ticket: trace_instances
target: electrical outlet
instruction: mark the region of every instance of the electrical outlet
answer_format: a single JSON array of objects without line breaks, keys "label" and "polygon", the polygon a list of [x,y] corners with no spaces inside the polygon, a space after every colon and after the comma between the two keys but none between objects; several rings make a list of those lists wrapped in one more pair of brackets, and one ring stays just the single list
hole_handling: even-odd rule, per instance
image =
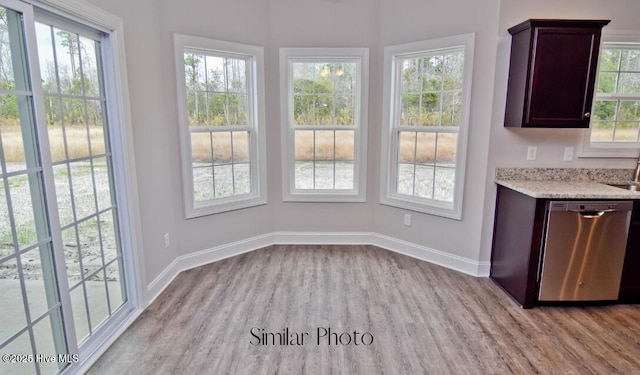
[{"label": "electrical outlet", "polygon": [[409,214],[404,214],[404,225],[407,226],[411,226],[412,220],[412,216]]},{"label": "electrical outlet", "polygon": [[574,147],[565,147],[564,154],[564,161],[572,161],[574,156]]},{"label": "electrical outlet", "polygon": [[535,146],[529,146],[527,152],[527,160],[530,161],[536,160],[537,152],[537,147]]},{"label": "electrical outlet", "polygon": [[165,248],[169,248],[170,244],[170,237],[169,233],[165,233],[164,236],[164,238]]}]

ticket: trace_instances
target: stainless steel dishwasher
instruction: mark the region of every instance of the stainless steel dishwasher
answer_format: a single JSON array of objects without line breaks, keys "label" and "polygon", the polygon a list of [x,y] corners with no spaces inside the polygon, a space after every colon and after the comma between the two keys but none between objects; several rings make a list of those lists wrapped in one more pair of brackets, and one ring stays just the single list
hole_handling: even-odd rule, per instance
[{"label": "stainless steel dishwasher", "polygon": [[618,297],[623,266],[631,211],[633,206],[632,201],[549,201],[547,209],[546,232],[542,257],[539,296],[539,301],[601,301],[616,300]]}]

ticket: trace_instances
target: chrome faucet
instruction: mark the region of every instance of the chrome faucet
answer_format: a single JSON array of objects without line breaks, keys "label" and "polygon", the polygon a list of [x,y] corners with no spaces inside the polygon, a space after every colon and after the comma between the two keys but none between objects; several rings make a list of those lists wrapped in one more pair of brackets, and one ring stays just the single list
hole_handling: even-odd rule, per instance
[{"label": "chrome faucet", "polygon": [[634,173],[633,182],[636,183],[640,183],[640,156],[639,156],[636,167]]}]

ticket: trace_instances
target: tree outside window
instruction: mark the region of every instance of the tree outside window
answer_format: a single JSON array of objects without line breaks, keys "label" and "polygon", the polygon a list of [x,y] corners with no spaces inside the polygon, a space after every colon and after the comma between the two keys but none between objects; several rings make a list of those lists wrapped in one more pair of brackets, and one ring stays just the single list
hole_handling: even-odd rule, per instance
[{"label": "tree outside window", "polygon": [[591,124],[591,143],[631,143],[640,141],[640,45],[626,44],[610,44],[604,43],[599,62],[599,73],[592,119]]},{"label": "tree outside window", "polygon": [[281,49],[283,105],[283,125],[284,143],[288,146],[282,162],[286,172],[285,177],[285,200],[360,201],[364,200],[364,179],[365,135],[363,130],[366,126],[366,77],[368,54],[367,49]]}]

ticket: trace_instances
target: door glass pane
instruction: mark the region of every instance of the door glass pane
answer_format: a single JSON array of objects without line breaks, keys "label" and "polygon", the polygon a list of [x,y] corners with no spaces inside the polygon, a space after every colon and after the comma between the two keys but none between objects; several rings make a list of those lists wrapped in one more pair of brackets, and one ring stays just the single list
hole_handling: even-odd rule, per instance
[{"label": "door glass pane", "polygon": [[102,258],[101,243],[99,235],[98,226],[96,217],[93,217],[78,224],[78,233],[80,241],[80,252],[83,271],[84,276],[89,275],[102,268]]},{"label": "door glass pane", "polygon": [[72,226],[62,231],[62,236],[64,251],[64,255],[69,285],[73,287],[77,283],[82,280],[82,268],[80,262],[79,246],[76,234],[76,226],[72,224]]},{"label": "door glass pane", "polygon": [[[19,375],[24,374],[32,374],[36,373],[35,362],[27,363],[12,362],[8,363],[0,360],[0,373],[5,374]],[[2,353],[24,353],[28,355],[32,353],[31,342],[28,332],[25,332],[15,339],[2,349]]]},{"label": "door glass pane", "polygon": [[13,237],[6,197],[6,192],[4,184],[4,179],[0,179],[0,259],[1,259],[14,253],[13,241]]},{"label": "door glass pane", "polygon": [[[2,135],[2,145],[4,153],[5,162],[10,163],[8,166],[11,171],[13,165],[24,165],[25,161],[25,157],[24,146],[22,140],[22,131],[19,120],[19,116],[17,104],[17,96],[2,94],[0,97],[0,131]],[[12,82],[4,80],[3,87],[7,86],[11,87],[16,85]]]},{"label": "door glass pane", "polygon": [[[33,332],[37,345],[36,349],[38,354],[44,355],[48,357],[54,355],[56,352],[55,336],[59,334],[54,327],[61,326],[61,322],[58,310],[55,310],[46,317],[33,326]],[[59,368],[63,368],[65,364],[58,364],[57,361],[39,361],[38,364],[42,374],[54,374]]]},{"label": "door glass pane", "polygon": [[55,274],[53,271],[53,254],[48,244],[33,249],[20,255],[22,272],[25,282],[25,286],[29,303],[29,307],[32,320],[36,319],[42,315],[59,302],[58,292],[56,288],[51,288],[52,285],[56,285]]},{"label": "door glass pane", "polygon": [[75,162],[70,164],[70,177],[72,185],[72,193],[73,198],[72,202],[75,206],[76,219],[80,220],[94,214],[96,210],[93,184],[92,167],[90,163],[86,162]]},{"label": "door glass pane", "polygon": [[[32,91],[25,46],[23,18],[21,14],[12,10],[0,7],[0,83],[3,93],[0,97],[0,135],[2,142],[0,157],[0,249],[0,276],[2,317],[0,321],[0,343],[3,353],[29,355],[67,353],[67,349],[61,320],[51,320],[46,315],[59,313],[61,304],[56,275],[50,225],[46,207],[45,186],[36,129]],[[1,362],[0,373],[52,373],[58,369],[57,365],[53,367],[42,366],[34,360],[26,364]],[[47,352],[37,352],[39,347]]]},{"label": "door glass pane", "polygon": [[121,267],[118,260],[117,261],[107,266],[107,282],[110,304],[112,313],[117,307],[122,305],[124,301],[123,298],[123,285],[121,282],[121,278],[120,271]]},{"label": "door glass pane", "polygon": [[111,189],[108,172],[108,166],[106,158],[95,158],[93,164],[93,168],[98,207],[99,212],[110,208],[113,204],[111,194]]},{"label": "door glass pane", "polygon": [[13,214],[19,249],[23,249],[37,242],[37,238],[34,213],[34,207],[30,191],[30,184],[28,175],[20,175],[6,179],[10,188],[10,197],[13,208]]},{"label": "door glass pane", "polygon": [[87,295],[89,303],[89,311],[92,327],[95,327],[102,323],[109,315],[107,292],[106,284],[104,278],[104,271],[102,270],[89,278],[86,283],[87,287]]},{"label": "door glass pane", "polygon": [[0,343],[2,343],[27,325],[26,317],[19,275],[17,269],[17,262],[14,257],[0,264],[0,282],[2,285],[2,289],[0,292],[0,297],[2,300],[2,305],[7,307],[8,312],[4,314],[0,323]]},{"label": "door glass pane", "polygon": [[[56,54],[55,61],[57,77],[60,83],[60,88],[61,93],[71,95],[76,95],[80,93],[81,87],[77,84],[81,73],[79,69],[80,65],[80,54],[81,48],[79,44],[78,36],[79,35],[55,28],[53,30],[54,46]],[[39,46],[41,44],[39,39]]]},{"label": "door glass pane", "polygon": [[62,98],[62,122],[65,127],[65,139],[69,155],[68,156],[73,159],[80,158],[84,158],[89,156],[88,132],[85,124],[86,122],[84,110],[84,101],[80,99],[73,99],[64,97],[66,98]]},{"label": "door glass pane", "polygon": [[85,303],[86,303],[83,285],[81,284],[71,291],[71,299],[73,315],[74,326],[76,331],[76,336],[79,343],[89,336],[89,327],[88,314]]}]

